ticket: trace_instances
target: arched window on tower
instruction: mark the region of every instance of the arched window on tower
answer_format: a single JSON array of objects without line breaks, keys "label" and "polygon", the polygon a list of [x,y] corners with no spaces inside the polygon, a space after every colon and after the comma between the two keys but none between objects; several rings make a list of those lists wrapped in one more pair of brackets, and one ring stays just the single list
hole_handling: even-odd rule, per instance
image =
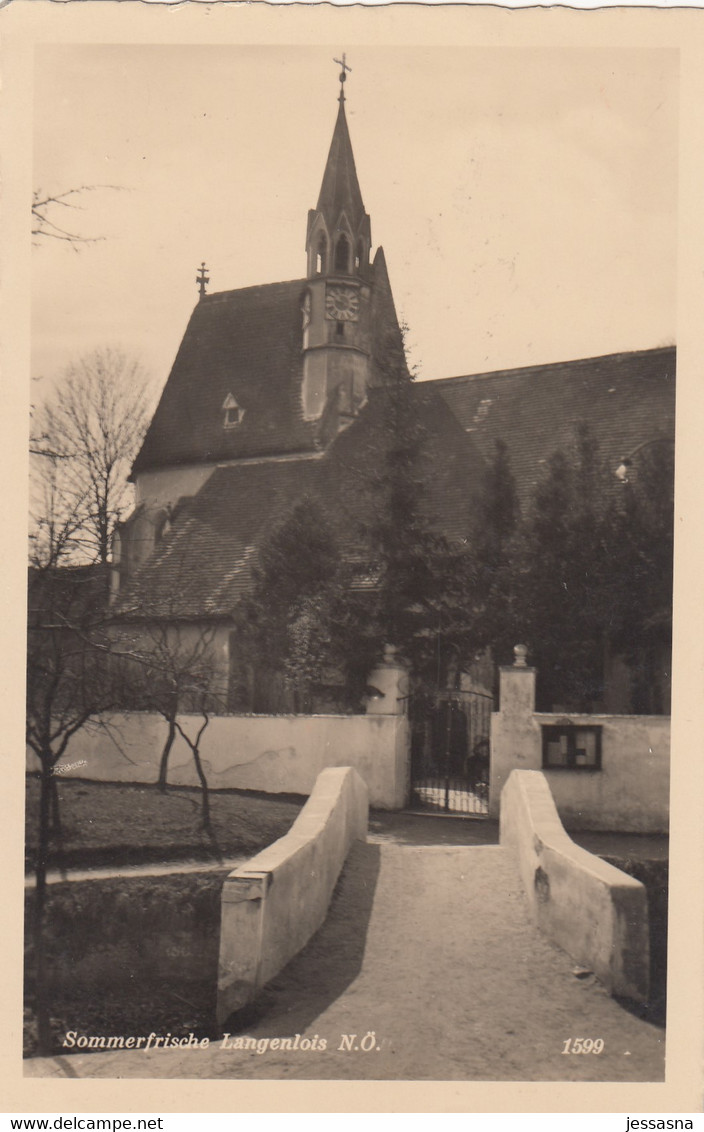
[{"label": "arched window on tower", "polygon": [[354,265],[356,270],[363,266],[363,262],[364,252],[362,240],[361,239],[357,241],[355,255],[355,263]]},{"label": "arched window on tower", "polygon": [[348,240],[344,233],[338,237],[335,249],[335,259],[334,266],[336,271],[348,273],[349,269],[350,246]]},{"label": "arched window on tower", "polygon": [[326,266],[327,241],[325,235],[321,234],[318,240],[315,262],[315,274],[324,274]]}]

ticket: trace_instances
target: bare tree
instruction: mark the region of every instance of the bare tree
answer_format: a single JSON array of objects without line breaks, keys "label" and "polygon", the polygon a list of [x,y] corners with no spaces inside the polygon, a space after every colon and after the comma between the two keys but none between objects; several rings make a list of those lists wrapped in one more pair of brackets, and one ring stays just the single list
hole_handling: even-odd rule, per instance
[{"label": "bare tree", "polygon": [[36,569],[50,569],[81,557],[84,543],[83,523],[86,509],[87,488],[81,496],[77,491],[65,457],[46,446],[40,451],[33,445],[31,449],[32,462],[30,515],[29,550],[30,565]]},{"label": "bare tree", "polygon": [[57,565],[64,562],[109,562],[112,529],[130,506],[132,495],[127,477],[148,422],[148,377],[140,362],[118,349],[102,348],[70,364],[52,396],[33,415],[31,442],[33,472],[30,535],[33,562],[43,565]]},{"label": "bare tree", "polygon": [[40,792],[35,875],[33,934],[39,1052],[50,1053],[51,1040],[48,977],[44,930],[47,870],[52,840],[59,840],[61,831],[55,769],[74,735],[92,721],[99,725],[100,715],[113,705],[118,684],[105,627],[106,597],[105,571],[96,566],[32,569],[29,575],[26,742],[39,762]]},{"label": "bare tree", "polygon": [[59,224],[57,218],[72,211],[82,211],[84,206],[80,203],[81,195],[103,189],[119,190],[120,186],[102,185],[83,185],[58,193],[53,193],[38,189],[33,191],[31,211],[33,243],[37,244],[46,239],[53,239],[69,243],[74,251],[79,251],[81,246],[103,240],[105,236],[85,236]]},{"label": "bare tree", "polygon": [[119,748],[119,725],[112,714],[127,707],[160,712],[168,724],[168,733],[161,760],[160,779],[166,787],[169,754],[176,735],[180,735],[191,752],[201,789],[201,823],[217,861],[223,860],[211,821],[209,787],[199,748],[212,714],[219,709],[216,668],[211,649],[213,633],[206,626],[182,633],[176,628],[156,625],[128,626],[117,624],[109,612],[105,568],[98,564],[30,569],[27,683],[26,744],[38,759],[40,786],[32,934],[39,1053],[49,1054],[52,1048],[50,975],[46,944],[46,900],[48,867],[52,854],[58,859],[61,841],[57,767],[75,735],[84,728],[108,729]]},{"label": "bare tree", "polygon": [[169,757],[177,735],[181,736],[191,752],[201,789],[201,809],[202,827],[212,840],[217,856],[219,852],[211,823],[209,789],[200,754],[200,743],[212,715],[222,709],[223,704],[218,692],[218,678],[212,650],[214,634],[211,628],[189,625],[182,630],[177,624],[150,623],[137,630],[138,639],[130,642],[129,632],[119,631],[119,649],[131,667],[131,677],[128,684],[127,701],[130,708],[158,712],[168,724],[167,734],[160,758],[157,787],[163,794],[167,786]]},{"label": "bare tree", "polygon": [[47,867],[51,845],[60,845],[61,825],[55,768],[75,734],[88,725],[102,726],[101,715],[115,705],[120,686],[107,623],[107,568],[112,527],[131,500],[125,478],[147,422],[144,370],[119,351],[102,350],[68,368],[65,382],[33,416],[31,443],[32,454],[26,739],[39,764],[40,788],[33,926],[38,1037],[41,1053],[51,1051],[49,993],[45,933]]}]

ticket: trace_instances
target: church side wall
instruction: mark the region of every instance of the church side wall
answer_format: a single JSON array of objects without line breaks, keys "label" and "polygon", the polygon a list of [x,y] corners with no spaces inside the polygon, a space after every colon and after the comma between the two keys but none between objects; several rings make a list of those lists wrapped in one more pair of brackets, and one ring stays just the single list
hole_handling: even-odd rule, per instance
[{"label": "church side wall", "polygon": [[[381,715],[255,716],[213,716],[202,738],[200,753],[209,784],[213,789],[234,788],[267,792],[309,795],[320,772],[329,766],[353,766],[368,786],[370,805],[382,809],[401,809],[408,802],[409,724],[404,715]],[[157,714],[136,712],[111,714],[108,729],[90,725],[74,736],[56,772],[63,777],[115,782],[153,782],[157,780],[159,759],[166,735],[166,722]],[[170,757],[169,782],[177,785],[198,786],[191,753],[181,737],[176,738]],[[202,721],[201,715],[183,715],[179,718],[187,734],[195,734]],[[37,770],[36,761],[30,756],[27,769]]]},{"label": "church side wall", "polygon": [[[222,710],[227,703],[229,676],[229,628],[206,623],[184,622],[167,625],[137,622],[131,623],[124,620],[113,626],[111,634],[116,654],[147,656],[154,654],[156,668],[161,664],[166,668],[170,664],[185,671],[190,662],[195,672],[204,664],[209,670],[208,691],[217,705],[217,710]],[[123,702],[122,706],[135,707],[134,702]],[[137,666],[134,671],[139,674],[144,670]]]},{"label": "church side wall", "polygon": [[135,487],[135,505],[143,504],[149,510],[174,506],[180,498],[195,495],[210,477],[215,469],[216,463],[205,463],[193,466],[177,467],[139,473]]}]

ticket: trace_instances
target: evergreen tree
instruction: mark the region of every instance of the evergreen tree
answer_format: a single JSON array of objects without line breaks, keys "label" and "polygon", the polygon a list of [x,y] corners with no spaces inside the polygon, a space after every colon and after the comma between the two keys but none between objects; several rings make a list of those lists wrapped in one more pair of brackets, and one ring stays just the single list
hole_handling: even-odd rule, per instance
[{"label": "evergreen tree", "polygon": [[399,366],[376,397],[376,427],[371,431],[363,458],[367,471],[364,489],[367,516],[360,526],[360,540],[368,549],[375,581],[367,596],[366,611],[367,638],[378,659],[387,643],[395,646],[406,659],[417,681],[428,689],[445,687],[450,673],[468,663],[476,651],[472,562],[465,547],[452,542],[434,528],[426,495],[431,469],[427,452],[429,436],[423,417],[423,407],[406,372]]},{"label": "evergreen tree", "polygon": [[490,647],[497,663],[509,663],[512,658],[512,649],[517,641],[518,623],[516,591],[517,534],[520,517],[515,480],[511,471],[509,451],[504,441],[496,440],[493,460],[487,466],[476,504],[476,518],[470,540],[471,554],[474,565],[477,644],[483,647]]},{"label": "evergreen tree", "polygon": [[476,649],[472,562],[465,547],[454,544],[434,529],[426,496],[427,477],[432,473],[426,454],[428,430],[406,366],[401,344],[385,353],[383,383],[372,390],[349,452],[343,442],[343,455],[334,448],[317,497],[303,500],[261,549],[254,593],[242,603],[240,637],[243,655],[253,667],[265,667],[293,690],[297,711],[309,706],[315,688],[332,669],[343,674],[348,705],[360,707],[368,674],[389,644],[400,650],[418,681],[429,689],[445,687],[449,676],[474,657]]},{"label": "evergreen tree", "polygon": [[630,667],[633,709],[643,713],[669,711],[669,675],[671,662],[672,628],[674,495],[674,448],[670,441],[663,439],[652,442],[635,457],[629,469],[628,479],[620,486],[618,501],[612,512],[614,554],[610,593],[612,616],[610,629],[613,650],[623,656]]},{"label": "evergreen tree", "polygon": [[605,647],[611,619],[610,584],[613,532],[609,517],[609,479],[599,457],[597,442],[584,424],[578,426],[569,452],[558,451],[549,459],[545,477],[537,486],[531,509],[523,524],[516,607],[522,611],[518,623],[539,672],[539,700],[548,709],[558,702],[571,710],[591,710],[602,698]]},{"label": "evergreen tree", "polygon": [[329,660],[332,649],[329,629],[325,628],[341,568],[339,551],[325,512],[318,501],[306,496],[295,505],[290,515],[277,526],[260,549],[252,593],[244,599],[238,611],[238,637],[242,666],[251,668],[258,695],[270,700],[274,692],[267,693],[262,689],[272,680],[291,689],[296,710],[306,706],[312,686]]}]

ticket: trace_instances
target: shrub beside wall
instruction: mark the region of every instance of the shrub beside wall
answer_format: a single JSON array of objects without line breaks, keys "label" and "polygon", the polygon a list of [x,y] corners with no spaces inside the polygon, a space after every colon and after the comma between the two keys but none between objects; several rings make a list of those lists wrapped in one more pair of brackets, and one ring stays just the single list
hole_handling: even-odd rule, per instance
[{"label": "shrub beside wall", "polygon": [[660,1025],[665,1025],[667,983],[668,901],[668,861],[661,859],[647,859],[627,858],[605,855],[603,859],[641,882],[646,888],[648,900],[650,956],[650,996],[646,1013],[648,1020]]},{"label": "shrub beside wall", "polygon": [[[111,1035],[147,1035],[151,1032],[205,1035],[211,1032],[214,1024],[220,918],[220,894],[227,869],[200,873],[98,880],[51,884],[47,897],[47,938],[55,1053],[72,1052],[62,1044],[66,1032]],[[35,1052],[33,1024],[33,957],[31,930],[27,930],[25,962],[26,1054]],[[29,929],[35,893],[28,891],[25,900],[26,923]]]}]

